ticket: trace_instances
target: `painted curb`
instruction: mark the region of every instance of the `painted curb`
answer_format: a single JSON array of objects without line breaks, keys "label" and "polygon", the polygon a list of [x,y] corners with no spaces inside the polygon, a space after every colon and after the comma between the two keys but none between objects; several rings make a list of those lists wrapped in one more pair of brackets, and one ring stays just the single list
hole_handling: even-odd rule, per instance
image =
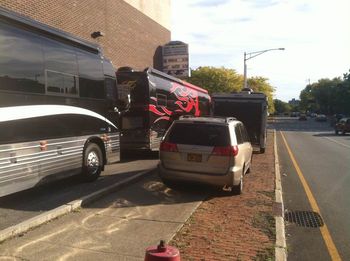
[{"label": "painted curb", "polygon": [[279,166],[279,162],[277,150],[276,131],[274,129],[274,153],[275,163],[274,161],[275,167],[275,204],[281,206],[279,215],[275,216],[276,235],[275,254],[275,261],[287,261],[286,242],[285,234],[284,213],[284,206],[282,192],[281,178]]},{"label": "painted curb", "polygon": [[150,174],[156,169],[152,169],[143,171],[123,180],[85,196],[81,197],[80,199],[74,200],[70,202],[51,210],[45,212],[20,223],[7,228],[0,231],[0,243],[8,239],[26,232],[29,230],[39,226],[61,216],[74,211],[79,208],[88,204],[110,193],[118,190],[131,183],[135,182],[149,174]]}]

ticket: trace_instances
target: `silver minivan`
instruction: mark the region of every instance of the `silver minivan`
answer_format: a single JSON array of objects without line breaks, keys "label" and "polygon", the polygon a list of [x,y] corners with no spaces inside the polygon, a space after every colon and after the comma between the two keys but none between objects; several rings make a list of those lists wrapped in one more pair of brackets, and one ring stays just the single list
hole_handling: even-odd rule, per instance
[{"label": "silver minivan", "polygon": [[203,183],[231,190],[237,194],[241,194],[243,187],[243,176],[250,171],[252,160],[252,155],[253,149],[249,140],[249,137],[243,123],[233,118],[209,117],[183,117],[178,120],[174,121],[168,130],[163,139],[160,146],[160,161],[158,165],[159,176],[165,184],[177,183],[182,181]]}]

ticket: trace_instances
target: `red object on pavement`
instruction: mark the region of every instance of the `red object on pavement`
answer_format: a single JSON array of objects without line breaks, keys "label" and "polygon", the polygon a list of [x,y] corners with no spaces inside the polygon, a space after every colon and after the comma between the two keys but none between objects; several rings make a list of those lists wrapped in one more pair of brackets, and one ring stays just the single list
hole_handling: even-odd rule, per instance
[{"label": "red object on pavement", "polygon": [[165,245],[165,241],[161,240],[159,245],[157,246],[151,246],[146,249],[145,259],[143,260],[148,261],[180,261],[180,254],[178,249],[174,247]]}]

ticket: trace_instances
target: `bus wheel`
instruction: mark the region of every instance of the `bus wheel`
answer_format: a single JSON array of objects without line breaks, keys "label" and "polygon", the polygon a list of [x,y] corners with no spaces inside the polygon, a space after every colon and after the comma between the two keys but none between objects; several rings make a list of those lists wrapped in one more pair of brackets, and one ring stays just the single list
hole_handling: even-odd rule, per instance
[{"label": "bus wheel", "polygon": [[84,152],[83,167],[83,176],[84,180],[89,181],[93,181],[97,179],[100,175],[102,170],[103,159],[101,150],[99,146],[97,144],[93,143],[89,143],[86,148]]}]

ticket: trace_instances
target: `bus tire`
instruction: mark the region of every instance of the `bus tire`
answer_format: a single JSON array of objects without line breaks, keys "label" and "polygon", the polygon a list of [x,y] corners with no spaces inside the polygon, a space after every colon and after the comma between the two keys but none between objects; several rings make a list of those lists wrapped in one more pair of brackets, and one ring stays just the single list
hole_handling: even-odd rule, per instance
[{"label": "bus tire", "polygon": [[85,181],[93,181],[97,179],[100,175],[102,171],[103,165],[103,158],[102,153],[100,148],[97,144],[93,143],[88,143],[84,151],[82,176]]}]

